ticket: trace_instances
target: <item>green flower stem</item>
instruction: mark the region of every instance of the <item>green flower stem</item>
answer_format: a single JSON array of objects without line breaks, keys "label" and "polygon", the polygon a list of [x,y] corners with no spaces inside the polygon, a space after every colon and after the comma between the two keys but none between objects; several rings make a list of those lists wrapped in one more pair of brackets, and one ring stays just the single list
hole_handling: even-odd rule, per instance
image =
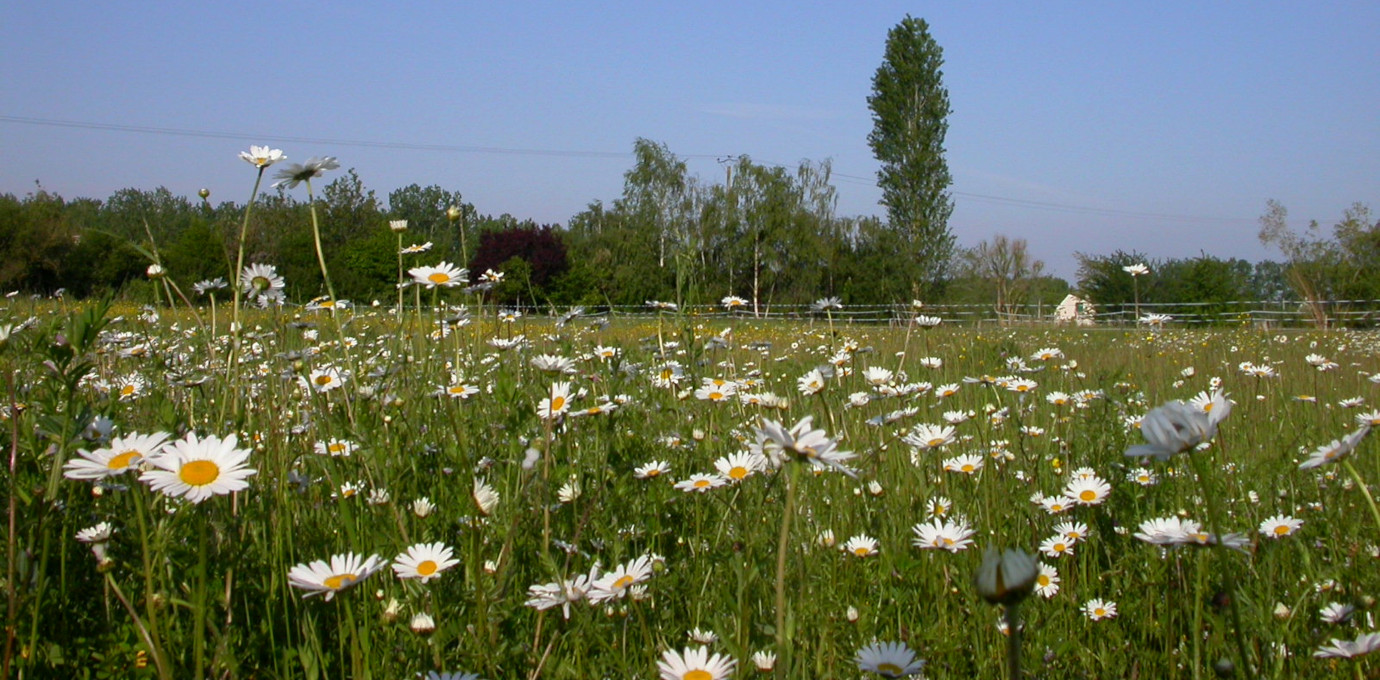
[{"label": "green flower stem", "polygon": [[328,293],[333,304],[338,303],[327,269],[322,246],[318,218],[311,181],[307,177],[306,182],[309,198],[309,206],[312,223],[315,249]]},{"label": "green flower stem", "polygon": [[1014,603],[1004,607],[1005,622],[1007,627],[1007,656],[1006,660],[1007,676],[1009,680],[1019,680],[1021,676],[1021,652],[1022,634],[1018,613],[1019,603]]},{"label": "green flower stem", "polygon": [[1350,460],[1343,460],[1341,463],[1363,495],[1366,500],[1373,519],[1376,523],[1377,529],[1380,529],[1380,511],[1373,496],[1370,492],[1364,480],[1356,469],[1352,464]]},{"label": "green flower stem", "polygon": [[[1223,587],[1229,598],[1229,609],[1237,652],[1246,677],[1256,677],[1254,666],[1249,655],[1242,628],[1239,609],[1238,585],[1232,568],[1222,569],[1223,579]],[[1209,470],[1205,469],[1204,456],[1188,454],[1208,511],[1208,532],[1217,538],[1219,548],[1222,532],[1221,511],[1216,498],[1208,487],[1207,478]]]},{"label": "green flower stem", "polygon": [[267,166],[260,166],[249,201],[246,205],[238,240],[236,268],[231,272],[230,283],[233,289],[233,310],[230,348],[226,363],[226,371],[231,387],[231,413],[237,412],[239,399],[238,381],[240,372],[233,370],[238,358],[239,342],[241,330],[241,318],[242,296],[241,275],[244,265],[244,254],[250,215],[261,184],[262,177]]},{"label": "green flower stem", "polygon": [[787,609],[785,594],[785,585],[789,540],[793,521],[796,490],[799,466],[788,462],[782,472],[786,478],[786,494],[779,531],[775,585],[775,620],[776,648],[781,657],[776,672],[778,678],[786,678],[792,659],[790,639],[786,629]]}]

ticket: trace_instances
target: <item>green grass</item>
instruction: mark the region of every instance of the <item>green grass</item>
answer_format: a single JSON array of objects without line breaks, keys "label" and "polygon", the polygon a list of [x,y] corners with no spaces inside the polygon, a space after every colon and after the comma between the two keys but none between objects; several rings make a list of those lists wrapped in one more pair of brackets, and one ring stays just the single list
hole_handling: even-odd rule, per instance
[{"label": "green grass", "polygon": [[[168,677],[307,678],[405,678],[431,671],[472,671],[488,678],[655,678],[661,651],[686,647],[692,628],[717,633],[712,650],[737,659],[739,677],[758,675],[748,658],[759,649],[777,653],[779,678],[861,677],[852,657],[871,640],[905,642],[927,661],[927,677],[1003,677],[1005,640],[996,626],[1000,611],[978,598],[971,580],[986,547],[1020,547],[1032,553],[1060,521],[1084,521],[1092,535],[1057,560],[1060,592],[1025,601],[1023,666],[1035,678],[1213,678],[1212,664],[1223,657],[1268,677],[1320,677],[1372,662],[1312,658],[1319,645],[1373,630],[1380,526],[1343,466],[1297,470],[1306,453],[1355,429],[1354,416],[1379,404],[1377,337],[1363,333],[1265,333],[1249,330],[938,329],[927,331],[815,323],[704,322],[677,317],[556,326],[530,316],[499,326],[492,315],[433,340],[429,317],[366,308],[329,315],[254,312],[241,365],[227,369],[226,309],[214,332],[183,311],[147,320],[135,309],[83,347],[74,310],[15,305],[13,323],[32,311],[39,322],[7,340],[0,359],[21,409],[5,420],[1,439],[16,461],[5,476],[14,522],[6,533],[8,623],[15,635],[8,661],[17,677],[158,677],[158,656]],[[255,471],[245,491],[192,504],[157,493],[128,473],[100,485],[61,478],[59,462],[102,445],[80,437],[93,416],[110,418],[119,434],[156,431],[237,437]],[[787,480],[771,470],[705,493],[684,493],[671,485],[748,446],[763,418],[791,425],[807,415],[855,454],[859,480],[833,472],[800,474],[785,556],[786,631],[777,631],[776,573]],[[1150,464],[1160,482],[1148,487],[1126,480],[1139,463],[1122,453],[1142,437],[1124,421],[1171,399],[1190,399],[1217,378],[1237,404],[1209,450]],[[425,585],[396,578],[388,566],[327,602],[288,585],[291,567],[350,551],[391,561],[412,544],[449,545],[460,563]],[[643,598],[538,611],[526,605],[528,589],[653,554],[661,557]],[[1249,550],[1154,547],[1132,537],[1142,521],[1176,514],[1207,522],[1206,495],[1221,508],[1222,530],[1249,535]],[[956,553],[912,548],[913,530],[940,495],[975,528],[974,547]],[[1113,488],[1104,502],[1052,516],[1030,501],[1032,493],[1058,494],[1079,467],[1090,467]],[[781,409],[697,400],[691,393],[706,377],[745,381],[790,401]],[[951,446],[912,455],[900,435],[951,410],[974,411]],[[861,376],[869,365],[905,372],[910,382],[963,384],[944,401],[927,394],[880,398]],[[618,394],[631,399],[611,413],[544,421],[536,409],[556,381],[571,383],[576,411]],[[1024,358],[1038,387],[1024,395],[962,378],[1010,375],[1007,358]],[[837,377],[817,396],[800,395],[795,380],[847,347]],[[105,569],[74,534],[103,520],[116,527]],[[1299,533],[1275,541],[1257,533],[1259,522],[1278,513],[1304,520]],[[348,372],[341,388],[316,394],[298,381],[326,365]],[[1365,441],[1350,461],[1372,489],[1380,476],[1374,442]],[[653,386],[661,345],[685,372],[678,387]],[[577,359],[573,376],[544,375],[529,360],[540,353]],[[943,471],[944,458],[983,453],[987,464],[974,476]],[[470,496],[474,479],[485,479],[502,499],[486,518]],[[860,533],[879,541],[880,554],[860,559],[837,548]],[[1116,602],[1117,617],[1093,622],[1081,609],[1093,597]],[[336,437],[354,443],[349,457],[316,456],[313,444]],[[1083,407],[1050,405],[1047,394],[1099,390]],[[1318,610],[1333,601],[1357,608],[1343,624],[1324,623]],[[466,400],[435,396],[460,376],[481,388]],[[632,469],[660,459],[671,473],[642,481]],[[136,374],[147,382],[131,399],[118,399],[118,384]],[[1246,361],[1275,367],[1273,378],[1246,377],[1237,367]],[[530,346],[501,352],[487,342],[520,334]],[[917,413],[881,427],[867,420],[907,407]],[[435,617],[430,636],[409,630],[417,612]],[[616,362],[587,357],[597,344],[621,349]],[[1322,373],[1304,360],[1312,352],[1340,365]],[[424,496],[437,506],[426,518],[411,509]],[[1059,348],[1063,358],[1031,360],[1043,348]],[[568,481],[581,491],[570,503],[558,498]],[[1240,659],[1233,608],[1249,659]],[[849,405],[856,392],[873,394],[866,406]],[[826,529],[837,538],[833,549],[817,543]],[[708,341],[730,326],[727,347]],[[987,415],[1004,407],[1010,415],[999,425]],[[1337,405],[1352,396],[1366,399],[1358,409]],[[939,369],[919,365],[927,355],[944,360]],[[60,333],[74,351],[52,349]],[[366,502],[380,488],[390,502]],[[1010,455],[988,455],[997,440]]]}]

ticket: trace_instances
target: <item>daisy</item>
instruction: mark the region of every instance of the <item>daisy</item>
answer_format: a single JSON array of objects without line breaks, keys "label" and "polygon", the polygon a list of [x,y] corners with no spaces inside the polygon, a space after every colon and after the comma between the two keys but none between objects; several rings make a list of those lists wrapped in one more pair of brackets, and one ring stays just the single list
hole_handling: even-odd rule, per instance
[{"label": "daisy", "polygon": [[314,452],[318,455],[337,457],[348,457],[354,452],[354,444],[348,440],[338,439],[331,439],[327,441],[319,441],[314,444]]},{"label": "daisy", "polygon": [[1083,505],[1096,505],[1105,501],[1111,490],[1110,484],[1099,478],[1094,476],[1090,478],[1078,478],[1073,480],[1065,487],[1064,495]]},{"label": "daisy", "polygon": [[737,307],[743,306],[747,304],[746,300],[740,297],[731,295],[722,298],[721,303],[725,308],[731,310]]},{"label": "daisy", "polygon": [[313,369],[306,380],[306,384],[312,392],[321,393],[336,389],[343,385],[344,377],[340,369],[330,366],[317,369]]},{"label": "daisy", "polygon": [[1093,599],[1088,601],[1084,604],[1083,609],[1088,618],[1094,621],[1099,621],[1104,619],[1116,617],[1118,612],[1116,603],[1112,601],[1105,601],[1101,599]]},{"label": "daisy", "polygon": [[422,244],[413,244],[405,247],[400,250],[400,254],[419,254],[429,251],[433,246],[432,242],[429,241]]},{"label": "daisy", "polygon": [[845,552],[851,554],[859,558],[865,558],[879,554],[878,546],[878,542],[874,539],[864,534],[860,534],[849,539],[841,549]]},{"label": "daisy", "polygon": [[263,300],[275,301],[282,298],[285,281],[276,271],[276,266],[259,263],[253,263],[242,270],[240,277],[240,287],[244,294]]},{"label": "daisy", "polygon": [[1280,514],[1266,519],[1259,526],[1259,532],[1266,537],[1277,539],[1292,535],[1300,529],[1304,521]]},{"label": "daisy", "polygon": [[758,441],[764,454],[773,466],[779,467],[789,460],[797,459],[832,468],[850,476],[857,476],[842,463],[856,456],[850,451],[837,451],[837,442],[827,436],[826,431],[812,428],[812,416],[806,416],[788,430],[779,422],[767,420],[757,430]]},{"label": "daisy", "polygon": [[1006,386],[1008,390],[1022,394],[1032,392],[1038,388],[1038,384],[1035,381],[1023,378],[1019,378],[1009,381]]},{"label": "daisy", "polygon": [[952,501],[946,497],[940,496],[928,500],[926,504],[926,512],[929,516],[938,518],[947,516],[953,507]]},{"label": "daisy", "polygon": [[448,262],[442,261],[436,267],[424,266],[409,269],[408,273],[413,279],[415,283],[431,289],[438,287],[454,287],[465,283],[468,275],[467,270],[456,267]]},{"label": "daisy", "polygon": [[944,461],[943,466],[946,471],[957,472],[968,474],[974,474],[983,467],[985,461],[982,455],[975,454],[965,454]]},{"label": "daisy", "polygon": [[936,397],[942,400],[943,399],[956,395],[960,389],[960,385],[956,383],[950,383],[936,387],[934,391]]},{"label": "daisy", "polygon": [[1320,447],[1313,452],[1308,459],[1299,465],[1299,469],[1312,469],[1344,458],[1354,451],[1356,447],[1369,431],[1369,426],[1362,426],[1361,428],[1339,439]]},{"label": "daisy", "polygon": [[1051,598],[1059,592],[1060,588],[1060,578],[1057,569],[1053,566],[1042,562],[1039,566],[1039,573],[1036,579],[1035,586],[1035,592],[1046,599]]},{"label": "daisy", "polygon": [[1072,521],[1063,522],[1055,526],[1054,531],[1062,536],[1072,543],[1077,543],[1087,538],[1089,534],[1088,526],[1085,523]]},{"label": "daisy", "polygon": [[701,647],[697,648],[687,648],[682,652],[669,649],[663,652],[661,660],[657,664],[661,680],[720,680],[731,676],[736,665],[736,661],[729,657],[718,654],[711,655],[707,649]]},{"label": "daisy", "polygon": [[529,597],[524,605],[541,611],[558,606],[562,607],[564,618],[569,619],[571,604],[585,599],[593,586],[593,582],[600,578],[599,566],[595,564],[588,574],[580,574],[558,583],[551,583],[530,586],[528,592]]},{"label": "daisy", "polygon": [[634,468],[634,476],[638,479],[648,479],[661,476],[670,472],[671,468],[669,464],[664,461],[659,460]]},{"label": "daisy", "polygon": [[1339,624],[1345,622],[1355,610],[1355,606],[1334,602],[1332,602],[1320,609],[1319,614],[1320,619],[1325,622],[1331,624]]},{"label": "daisy", "polygon": [[765,463],[765,459],[746,452],[739,452],[717,459],[714,464],[719,473],[733,483],[738,483],[755,473],[761,471]]},{"label": "daisy", "polygon": [[472,498],[481,514],[488,516],[492,514],[492,512],[500,500],[499,495],[495,490],[482,479],[477,478],[473,479]]},{"label": "daisy", "polygon": [[943,520],[937,518],[928,523],[917,524],[912,528],[917,537],[912,541],[914,546],[921,549],[941,549],[956,553],[969,547],[972,543],[971,537],[976,533],[963,519]]},{"label": "daisy", "polygon": [[1038,499],[1037,503],[1043,507],[1048,514],[1060,514],[1072,508],[1077,502],[1074,498],[1064,495],[1059,495],[1055,496],[1047,497],[1042,496]]},{"label": "daisy", "polygon": [[911,447],[918,449],[931,449],[943,447],[953,443],[956,439],[956,432],[954,427],[946,425],[942,426],[937,425],[917,424],[902,440]]},{"label": "daisy", "polygon": [[592,583],[588,596],[590,601],[597,604],[607,600],[623,598],[632,587],[648,581],[654,573],[651,556],[642,556],[617,566]]},{"label": "daisy", "polygon": [[1330,645],[1321,647],[1313,655],[1319,658],[1352,658],[1365,655],[1380,649],[1380,632],[1372,632],[1360,635],[1356,640],[1352,641],[1337,639],[1333,639]]},{"label": "daisy", "polygon": [[898,678],[920,674],[926,661],[915,658],[915,654],[904,642],[874,642],[860,649],[854,659],[860,670],[875,673],[887,678]]},{"label": "daisy", "polygon": [[298,564],[289,571],[288,578],[290,586],[308,591],[303,598],[324,593],[324,599],[330,601],[336,593],[355,585],[383,567],[385,563],[376,555],[371,555],[366,558],[352,553],[331,556],[329,563],[320,559],[307,564]]},{"label": "daisy", "polygon": [[760,672],[764,673],[771,672],[774,668],[777,660],[776,655],[772,652],[764,650],[753,653],[751,660],[755,668]]},{"label": "daisy", "polygon": [[537,408],[537,415],[544,419],[552,419],[565,413],[569,410],[570,384],[565,382],[552,383],[548,397],[541,400]]},{"label": "daisy", "polygon": [[454,399],[466,399],[480,392],[479,388],[462,380],[458,380],[452,384],[439,386],[437,394]]},{"label": "daisy", "polygon": [[333,170],[340,167],[336,157],[328,156],[319,158],[314,157],[301,164],[293,164],[277,172],[275,176],[279,181],[273,183],[274,188],[294,188],[303,181],[307,181],[310,188],[310,178],[320,177],[327,170]]},{"label": "daisy", "polygon": [[532,366],[543,372],[559,374],[573,374],[577,372],[575,361],[567,357],[555,355],[542,354],[533,358],[531,361]]},{"label": "daisy", "polygon": [[159,453],[146,459],[153,468],[141,473],[139,480],[148,484],[152,490],[175,496],[180,496],[193,503],[199,503],[215,495],[223,495],[248,488],[247,478],[255,474],[257,470],[243,466],[252,451],[236,448],[237,439],[234,434],[224,439],[211,435],[201,440],[194,432],[189,432],[185,439],[164,445]]},{"label": "daisy", "polygon": [[1145,542],[1157,545],[1177,545],[1189,542],[1189,535],[1198,535],[1201,531],[1201,526],[1196,522],[1175,517],[1149,519],[1141,523],[1134,537]]},{"label": "daisy", "polygon": [[1359,426],[1366,427],[1380,427],[1380,410],[1372,410],[1367,412],[1356,414],[1355,421]]},{"label": "daisy", "polygon": [[813,395],[822,391],[825,387],[825,380],[819,369],[814,369],[809,372],[797,380],[799,391],[804,395]]},{"label": "daisy", "polygon": [[94,526],[80,531],[75,536],[77,541],[85,543],[104,543],[110,540],[113,534],[113,526],[108,522],[101,522]]},{"label": "daisy", "polygon": [[251,145],[248,152],[240,152],[239,157],[258,168],[263,169],[279,161],[287,160],[282,150],[268,147]]},{"label": "daisy", "polygon": [[618,357],[621,350],[619,348],[597,345],[593,350],[593,356],[602,360],[610,360]]},{"label": "daisy", "polygon": [[1063,536],[1059,535],[1047,539],[1040,544],[1039,550],[1047,556],[1051,558],[1057,558],[1067,554],[1072,556],[1073,552],[1074,542]]},{"label": "daisy", "polygon": [[440,573],[460,563],[453,556],[452,549],[439,542],[427,544],[414,544],[396,558],[391,567],[398,577],[404,579],[417,579],[422,583],[426,583],[440,575]]},{"label": "daisy", "polygon": [[707,646],[716,643],[719,639],[718,635],[711,630],[703,630],[697,627],[687,632],[687,638],[694,643]]},{"label": "daisy", "polygon": [[140,461],[153,455],[161,448],[170,435],[162,432],[145,435],[133,432],[126,436],[113,438],[109,446],[92,451],[78,450],[77,456],[64,463],[64,477],[75,480],[85,480],[96,481],[124,473],[136,469]]},{"label": "daisy", "polygon": [[706,492],[712,489],[726,485],[729,481],[720,475],[697,473],[692,475],[687,479],[676,483],[673,488],[686,492]]}]

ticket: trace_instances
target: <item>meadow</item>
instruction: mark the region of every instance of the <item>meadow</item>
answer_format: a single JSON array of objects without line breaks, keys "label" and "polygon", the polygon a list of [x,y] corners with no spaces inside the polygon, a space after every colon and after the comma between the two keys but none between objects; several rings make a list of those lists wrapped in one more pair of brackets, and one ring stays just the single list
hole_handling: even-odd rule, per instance
[{"label": "meadow", "polygon": [[[437,287],[400,307],[321,304],[245,311],[241,344],[229,333],[228,294],[172,309],[10,298],[1,321],[7,509],[5,582],[8,678],[714,678],[1005,677],[1013,643],[1024,675],[1043,678],[1376,677],[1374,601],[1380,584],[1380,518],[1372,497],[1380,466],[1368,428],[1380,418],[1380,338],[1371,332],[1177,328],[959,327],[935,318],[900,326],[843,324],[824,311],[795,321],[759,321],[739,312],[694,313],[659,304],[640,317],[538,316],[486,306],[483,296]],[[1040,577],[979,592],[974,580],[988,548],[1015,549],[1037,559]],[[1155,408],[1178,399],[1212,427],[1191,439],[1173,418],[1141,432]],[[1157,456],[1126,456],[1149,435],[1183,443]],[[1002,615],[1024,593],[1015,618]]]}]

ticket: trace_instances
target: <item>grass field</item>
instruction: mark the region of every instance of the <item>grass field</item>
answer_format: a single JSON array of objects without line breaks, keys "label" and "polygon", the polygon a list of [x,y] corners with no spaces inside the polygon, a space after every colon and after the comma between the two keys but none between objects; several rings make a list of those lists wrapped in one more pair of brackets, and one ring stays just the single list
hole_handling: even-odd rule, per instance
[{"label": "grass field", "polygon": [[[1380,419],[1380,338],[1371,333],[1150,330],[900,328],[724,319],[705,321],[675,313],[609,322],[504,316],[485,306],[451,327],[434,320],[459,314],[373,309],[252,313],[240,349],[233,349],[225,310],[161,311],[12,302],[3,349],[9,524],[6,532],[7,668],[11,678],[413,678],[417,677],[672,678],[859,678],[889,659],[892,678],[909,670],[872,643],[905,643],[931,678],[1003,677],[1009,660],[1001,609],[980,598],[973,579],[987,548],[1020,548],[1044,564],[1037,591],[1020,605],[1022,672],[1040,678],[1207,678],[1234,667],[1236,677],[1375,677],[1380,664],[1358,652],[1370,645],[1380,573],[1380,517],[1371,498],[1380,470],[1367,425]],[[1161,403],[1199,398],[1189,406],[1220,420],[1208,444],[1161,460],[1124,455],[1144,442],[1139,422]],[[1333,455],[1313,469],[1299,469],[1318,450]]]}]

